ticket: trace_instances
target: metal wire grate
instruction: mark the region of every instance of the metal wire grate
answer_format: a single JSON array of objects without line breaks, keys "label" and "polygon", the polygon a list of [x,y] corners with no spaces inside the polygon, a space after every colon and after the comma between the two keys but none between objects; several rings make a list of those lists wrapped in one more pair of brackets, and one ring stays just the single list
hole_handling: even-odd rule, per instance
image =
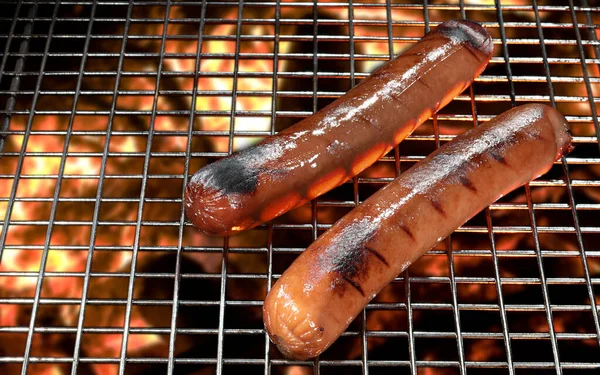
[{"label": "metal wire grate", "polygon": [[[519,0],[482,2],[449,0],[414,3],[393,0],[357,2],[247,1],[112,1],[3,1],[0,24],[0,256],[0,373],[46,374],[229,373],[301,374],[310,373],[569,373],[600,370],[600,332],[597,285],[600,281],[600,158],[598,110],[600,99],[600,6],[586,2]],[[547,102],[568,116],[577,149],[545,175],[502,199],[464,225],[386,287],[327,352],[311,362],[285,360],[269,342],[262,326],[261,303],[271,285],[300,252],[337,219],[444,142],[515,105],[527,102]],[[388,155],[352,181],[262,227],[231,238],[211,238],[194,231],[183,215],[182,194],[189,175],[204,165],[278,131],[317,111],[366,77],[379,64],[397,54],[443,20],[464,17],[483,23],[494,37],[495,54],[485,73],[467,90]]]}]

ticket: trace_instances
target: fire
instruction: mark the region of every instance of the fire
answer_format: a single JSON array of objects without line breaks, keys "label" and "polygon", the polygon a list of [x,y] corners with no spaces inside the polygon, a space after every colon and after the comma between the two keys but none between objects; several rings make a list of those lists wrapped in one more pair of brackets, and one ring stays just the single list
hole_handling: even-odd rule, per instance
[{"label": "fire", "polygon": [[[64,176],[44,272],[41,297],[57,299],[82,298],[83,278],[67,274],[84,272],[90,249],[90,224],[96,207],[99,203],[99,223],[91,249],[93,253],[91,268],[96,275],[90,279],[88,299],[120,301],[116,306],[108,303],[87,304],[84,319],[86,328],[123,327],[125,315],[124,301],[133,254],[143,162],[151,116],[114,115],[101,201],[95,202],[106,138],[108,115],[76,115],[73,126],[75,131],[95,131],[101,135],[73,135],[68,146],[69,156],[65,161]],[[277,68],[273,61],[275,25],[270,22],[242,26],[243,35],[266,36],[265,40],[242,40],[236,72],[235,59],[238,8],[230,7],[215,14],[231,22],[216,24],[207,22],[198,81],[189,78],[196,68],[195,58],[164,58],[163,71],[189,73],[184,77],[161,76],[161,90],[199,90],[194,103],[191,95],[158,95],[156,106],[159,111],[181,110],[212,111],[215,115],[196,114],[194,124],[189,124],[189,116],[155,115],[152,153],[185,153],[189,125],[195,130],[229,132],[232,110],[261,114],[252,116],[234,115],[233,126],[236,132],[262,132],[271,130],[274,85],[280,91],[279,82],[273,82],[273,71],[289,72],[293,58],[281,58],[292,50],[293,41],[280,40],[278,50],[280,57]],[[8,231],[0,272],[30,272],[26,277],[0,277],[0,295],[5,298],[32,298],[37,284],[43,250],[28,245],[44,245],[47,225],[21,225],[18,221],[48,221],[52,202],[32,202],[27,198],[49,198],[54,196],[61,156],[25,156],[19,184]],[[181,213],[181,179],[162,178],[183,173],[183,157],[151,157],[136,271],[143,274],[152,261],[161,265],[165,254],[173,254],[179,239],[178,224]],[[389,51],[386,9],[382,0],[379,7],[354,7],[354,52],[376,58],[354,61],[357,73],[371,72],[388,57]],[[154,106],[155,75],[122,76],[116,101],[117,111],[151,111]],[[89,358],[119,358],[123,336],[119,333],[84,333],[80,355]],[[168,335],[130,334],[126,355],[134,357],[158,356],[168,348]],[[35,326],[47,326],[49,320],[57,327],[76,327],[80,312],[77,304],[53,304],[49,310],[40,309]],[[367,326],[371,331],[407,331],[405,309],[368,311]],[[220,252],[186,251],[181,264],[199,274],[220,274],[221,258]],[[418,38],[423,34],[422,12],[393,7],[391,17],[416,26],[392,25],[394,38]],[[258,301],[265,295],[266,285],[262,279],[253,284],[245,279],[228,278],[227,298]],[[234,274],[264,274],[267,267],[263,253],[248,261],[247,254],[231,252],[227,272]],[[145,310],[147,306],[133,305],[130,320],[131,328],[170,327],[170,312],[157,314]],[[62,153],[66,136],[62,134],[32,135],[26,147],[27,153]],[[411,283],[412,301],[445,302],[449,283],[416,283]],[[411,274],[448,278],[447,256],[426,256],[410,268]],[[495,285],[459,282],[460,298],[495,304]],[[4,328],[29,326],[28,305],[6,304],[0,311],[0,323]],[[73,357],[72,348],[54,344],[63,334],[48,334],[49,341],[34,341],[35,356]],[[535,247],[531,234],[500,235],[496,240],[498,252]],[[66,130],[69,116],[35,115],[33,129],[54,132]],[[473,344],[467,360],[486,361],[502,352],[502,341]],[[185,247],[222,247],[223,239],[204,236],[185,227],[183,241]],[[81,95],[77,110],[94,111],[110,109],[112,97]],[[207,143],[191,151],[229,152],[229,138],[197,136],[193,140]],[[455,255],[455,270],[459,278],[481,269],[481,258]],[[198,39],[167,40],[164,52],[196,55]],[[257,231],[230,239],[230,247],[265,247],[264,233]],[[565,189],[533,189],[534,202],[567,202]],[[193,300],[217,301],[220,286],[211,280],[194,291]],[[377,302],[405,302],[404,285],[398,282],[383,290]],[[305,204],[282,217],[286,223],[311,223],[312,208]],[[561,236],[540,236],[541,247],[578,250],[574,243]],[[364,178],[393,177],[394,163],[380,162],[362,173]],[[114,90],[115,81],[90,73],[84,90]],[[501,277],[520,277],[519,258],[501,258]],[[357,341],[334,348],[342,358],[360,358],[363,345]],[[155,62],[126,58],[127,71],[156,72]],[[525,210],[493,210],[493,220],[520,222]],[[143,51],[160,51],[160,39],[130,39],[128,43]],[[594,182],[600,178],[599,168],[573,169],[571,178]],[[337,208],[318,206],[319,224],[334,222],[341,214]],[[36,364],[35,372],[49,375],[68,373],[69,369],[61,364]],[[161,35],[163,26],[155,23],[136,24],[132,34]],[[563,103],[569,115],[589,116],[589,102]],[[281,5],[282,19],[291,20],[313,9]],[[486,239],[475,245],[458,236],[453,237],[453,249],[489,248]],[[348,19],[339,7],[319,7],[319,18]],[[242,17],[270,20],[275,16],[274,9],[248,7],[253,13]],[[89,368],[97,375],[116,375],[118,366],[93,363]],[[191,35],[189,22],[169,23],[169,35]],[[581,270],[578,257],[562,262],[565,277]],[[247,319],[253,327],[260,327],[260,310],[241,312],[239,320]],[[566,94],[588,98],[585,85],[566,83]],[[387,338],[369,338],[370,351],[390,350]],[[250,146],[261,137],[234,137],[234,151]],[[598,65],[587,64],[595,95],[600,89]],[[140,289],[148,283],[147,277],[136,277],[133,299],[147,299]],[[9,135],[7,150],[20,151],[23,135]],[[573,64],[557,67],[557,76],[580,76]],[[552,225],[551,210],[535,211],[540,225]],[[16,157],[0,164],[0,174],[13,174]],[[181,339],[184,345],[176,348],[176,356],[199,344],[195,340]],[[448,17],[447,11],[432,7],[429,14],[435,22]],[[0,347],[9,356],[20,356],[9,338]],[[513,286],[504,291],[511,296],[529,292],[528,285]],[[27,120],[25,116],[14,116],[10,129],[24,129]],[[170,19],[190,17],[182,7],[173,7]],[[580,136],[593,136],[593,124],[575,128]],[[524,322],[544,333],[543,319],[533,318]],[[95,48],[114,50],[113,39],[100,40]],[[10,197],[12,182],[0,184],[0,197]],[[152,18],[164,19],[164,7],[150,7]],[[600,263],[590,257],[589,266],[595,278],[600,272]],[[287,374],[307,374],[312,368],[288,367]],[[392,45],[396,55],[411,43],[397,40]],[[598,193],[589,188],[581,193],[586,199],[598,200]],[[111,70],[96,61],[90,65],[89,71]],[[571,326],[557,319],[556,330],[567,331]],[[174,279],[165,278],[164,290],[172,292]],[[414,322],[429,327],[415,308]],[[535,19],[529,9],[517,15],[528,20]],[[0,218],[4,217],[9,204],[0,201]],[[456,127],[441,125],[445,133],[456,134]],[[508,29],[509,38],[517,37],[518,28]],[[402,152],[415,154],[409,141]],[[524,194],[515,195],[513,202],[525,202]],[[145,95],[128,95],[127,91],[146,91]],[[189,168],[196,168],[200,158],[194,158]],[[514,1],[502,5],[523,5],[525,1]],[[48,97],[40,99],[43,105],[51,107]],[[489,12],[488,22],[495,22],[494,12]],[[427,354],[422,358],[436,360],[436,354]],[[123,273],[126,277],[113,277],[111,273]],[[303,246],[287,241],[284,246]],[[172,274],[174,267],[159,272]],[[181,280],[182,289],[191,278]],[[376,21],[376,26],[359,21]],[[179,132],[165,137],[162,132]],[[468,0],[468,6],[482,3]],[[283,21],[281,30],[291,25]],[[231,93],[236,88],[235,103]],[[422,373],[436,373],[432,368]]]}]

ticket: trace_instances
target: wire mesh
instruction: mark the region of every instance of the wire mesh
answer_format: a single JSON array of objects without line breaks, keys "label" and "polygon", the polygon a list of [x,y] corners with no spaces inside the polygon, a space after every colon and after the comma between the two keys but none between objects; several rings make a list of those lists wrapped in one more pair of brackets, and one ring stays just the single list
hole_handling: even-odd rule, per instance
[{"label": "wire mesh", "polygon": [[[600,281],[600,158],[598,110],[600,99],[600,7],[591,2],[522,0],[409,2],[392,0],[360,2],[241,1],[4,1],[0,24],[0,257],[0,372],[41,374],[234,373],[296,374],[321,373],[511,373],[568,373],[599,370],[600,333],[597,286]],[[386,287],[327,352],[313,361],[285,360],[269,341],[262,325],[261,303],[268,290],[294,258],[335,221],[444,142],[517,104],[540,101],[557,107],[569,119],[576,149],[545,175],[501,199],[464,225]],[[470,18],[485,25],[494,38],[495,53],[489,66],[474,84],[391,152],[351,181],[318,199],[254,230],[229,238],[208,237],[196,232],[185,218],[181,196],[188,177],[200,167],[277,132],[324,107],[367,76],[378,65],[401,52],[439,22],[455,18]]]}]

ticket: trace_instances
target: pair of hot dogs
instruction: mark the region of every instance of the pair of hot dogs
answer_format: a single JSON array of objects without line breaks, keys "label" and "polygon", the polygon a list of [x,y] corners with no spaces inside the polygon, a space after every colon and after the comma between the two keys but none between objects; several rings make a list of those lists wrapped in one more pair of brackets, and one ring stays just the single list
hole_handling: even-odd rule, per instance
[{"label": "pair of hot dogs", "polygon": [[[525,105],[511,110],[449,142],[368,199],[336,223],[313,243],[284,273],[266,297],[263,310],[265,326],[272,340],[287,357],[302,359],[316,356],[332,344],[371,299],[399,273],[443,238],[499,197],[549,170],[554,161],[570,149],[570,139],[565,118],[553,108],[540,105]],[[469,21],[450,21],[444,23],[399,57],[385,65],[337,101],[309,118],[251,148],[211,164],[197,172],[187,186],[185,201],[188,216],[196,227],[208,233],[226,235],[250,228],[269,220],[330,190],[365,169],[402,140],[431,115],[464,89],[486,66],[492,54],[491,37],[480,25]]]}]

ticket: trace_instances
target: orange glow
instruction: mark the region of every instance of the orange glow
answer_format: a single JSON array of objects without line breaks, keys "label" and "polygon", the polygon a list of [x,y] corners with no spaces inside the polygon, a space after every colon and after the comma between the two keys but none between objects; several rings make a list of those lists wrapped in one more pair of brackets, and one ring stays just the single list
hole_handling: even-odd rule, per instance
[{"label": "orange glow", "polygon": [[412,131],[415,127],[416,125],[416,121],[414,120],[410,120],[405,126],[401,126],[394,134],[394,145],[397,145],[401,143]]},{"label": "orange glow", "polygon": [[243,222],[238,222],[237,225],[232,227],[231,230],[235,232],[240,231],[242,231],[254,225],[256,222],[254,219],[250,218],[246,218],[246,220],[241,221]]},{"label": "orange glow", "polygon": [[58,365],[52,365],[48,367],[40,372],[40,375],[61,375],[65,374],[60,368]]},{"label": "orange glow", "polygon": [[417,123],[421,124],[428,120],[432,115],[433,114],[433,110],[428,108],[424,110],[419,116]]},{"label": "orange glow", "polygon": [[[438,103],[434,111],[432,112],[438,112],[436,111],[440,109],[439,108],[443,107],[449,103],[456,97],[460,94],[468,87],[470,83],[468,82],[459,82],[451,89],[444,95],[440,103]],[[429,114],[428,118],[432,115],[430,114]]]},{"label": "orange glow", "polygon": [[353,176],[358,174],[368,167],[373,164],[381,157],[391,149],[391,147],[383,143],[381,143],[376,145],[369,150],[365,152],[360,155],[353,161],[351,169]]},{"label": "orange glow", "polygon": [[268,221],[276,217],[294,207],[297,205],[301,198],[298,193],[293,192],[280,198],[275,200],[267,205],[262,211],[260,215],[260,221]]},{"label": "orange glow", "polygon": [[329,173],[327,176],[320,179],[311,185],[308,190],[308,197],[311,198],[319,196],[325,192],[330,190],[344,182],[348,177],[345,170],[343,168],[339,168]]}]

